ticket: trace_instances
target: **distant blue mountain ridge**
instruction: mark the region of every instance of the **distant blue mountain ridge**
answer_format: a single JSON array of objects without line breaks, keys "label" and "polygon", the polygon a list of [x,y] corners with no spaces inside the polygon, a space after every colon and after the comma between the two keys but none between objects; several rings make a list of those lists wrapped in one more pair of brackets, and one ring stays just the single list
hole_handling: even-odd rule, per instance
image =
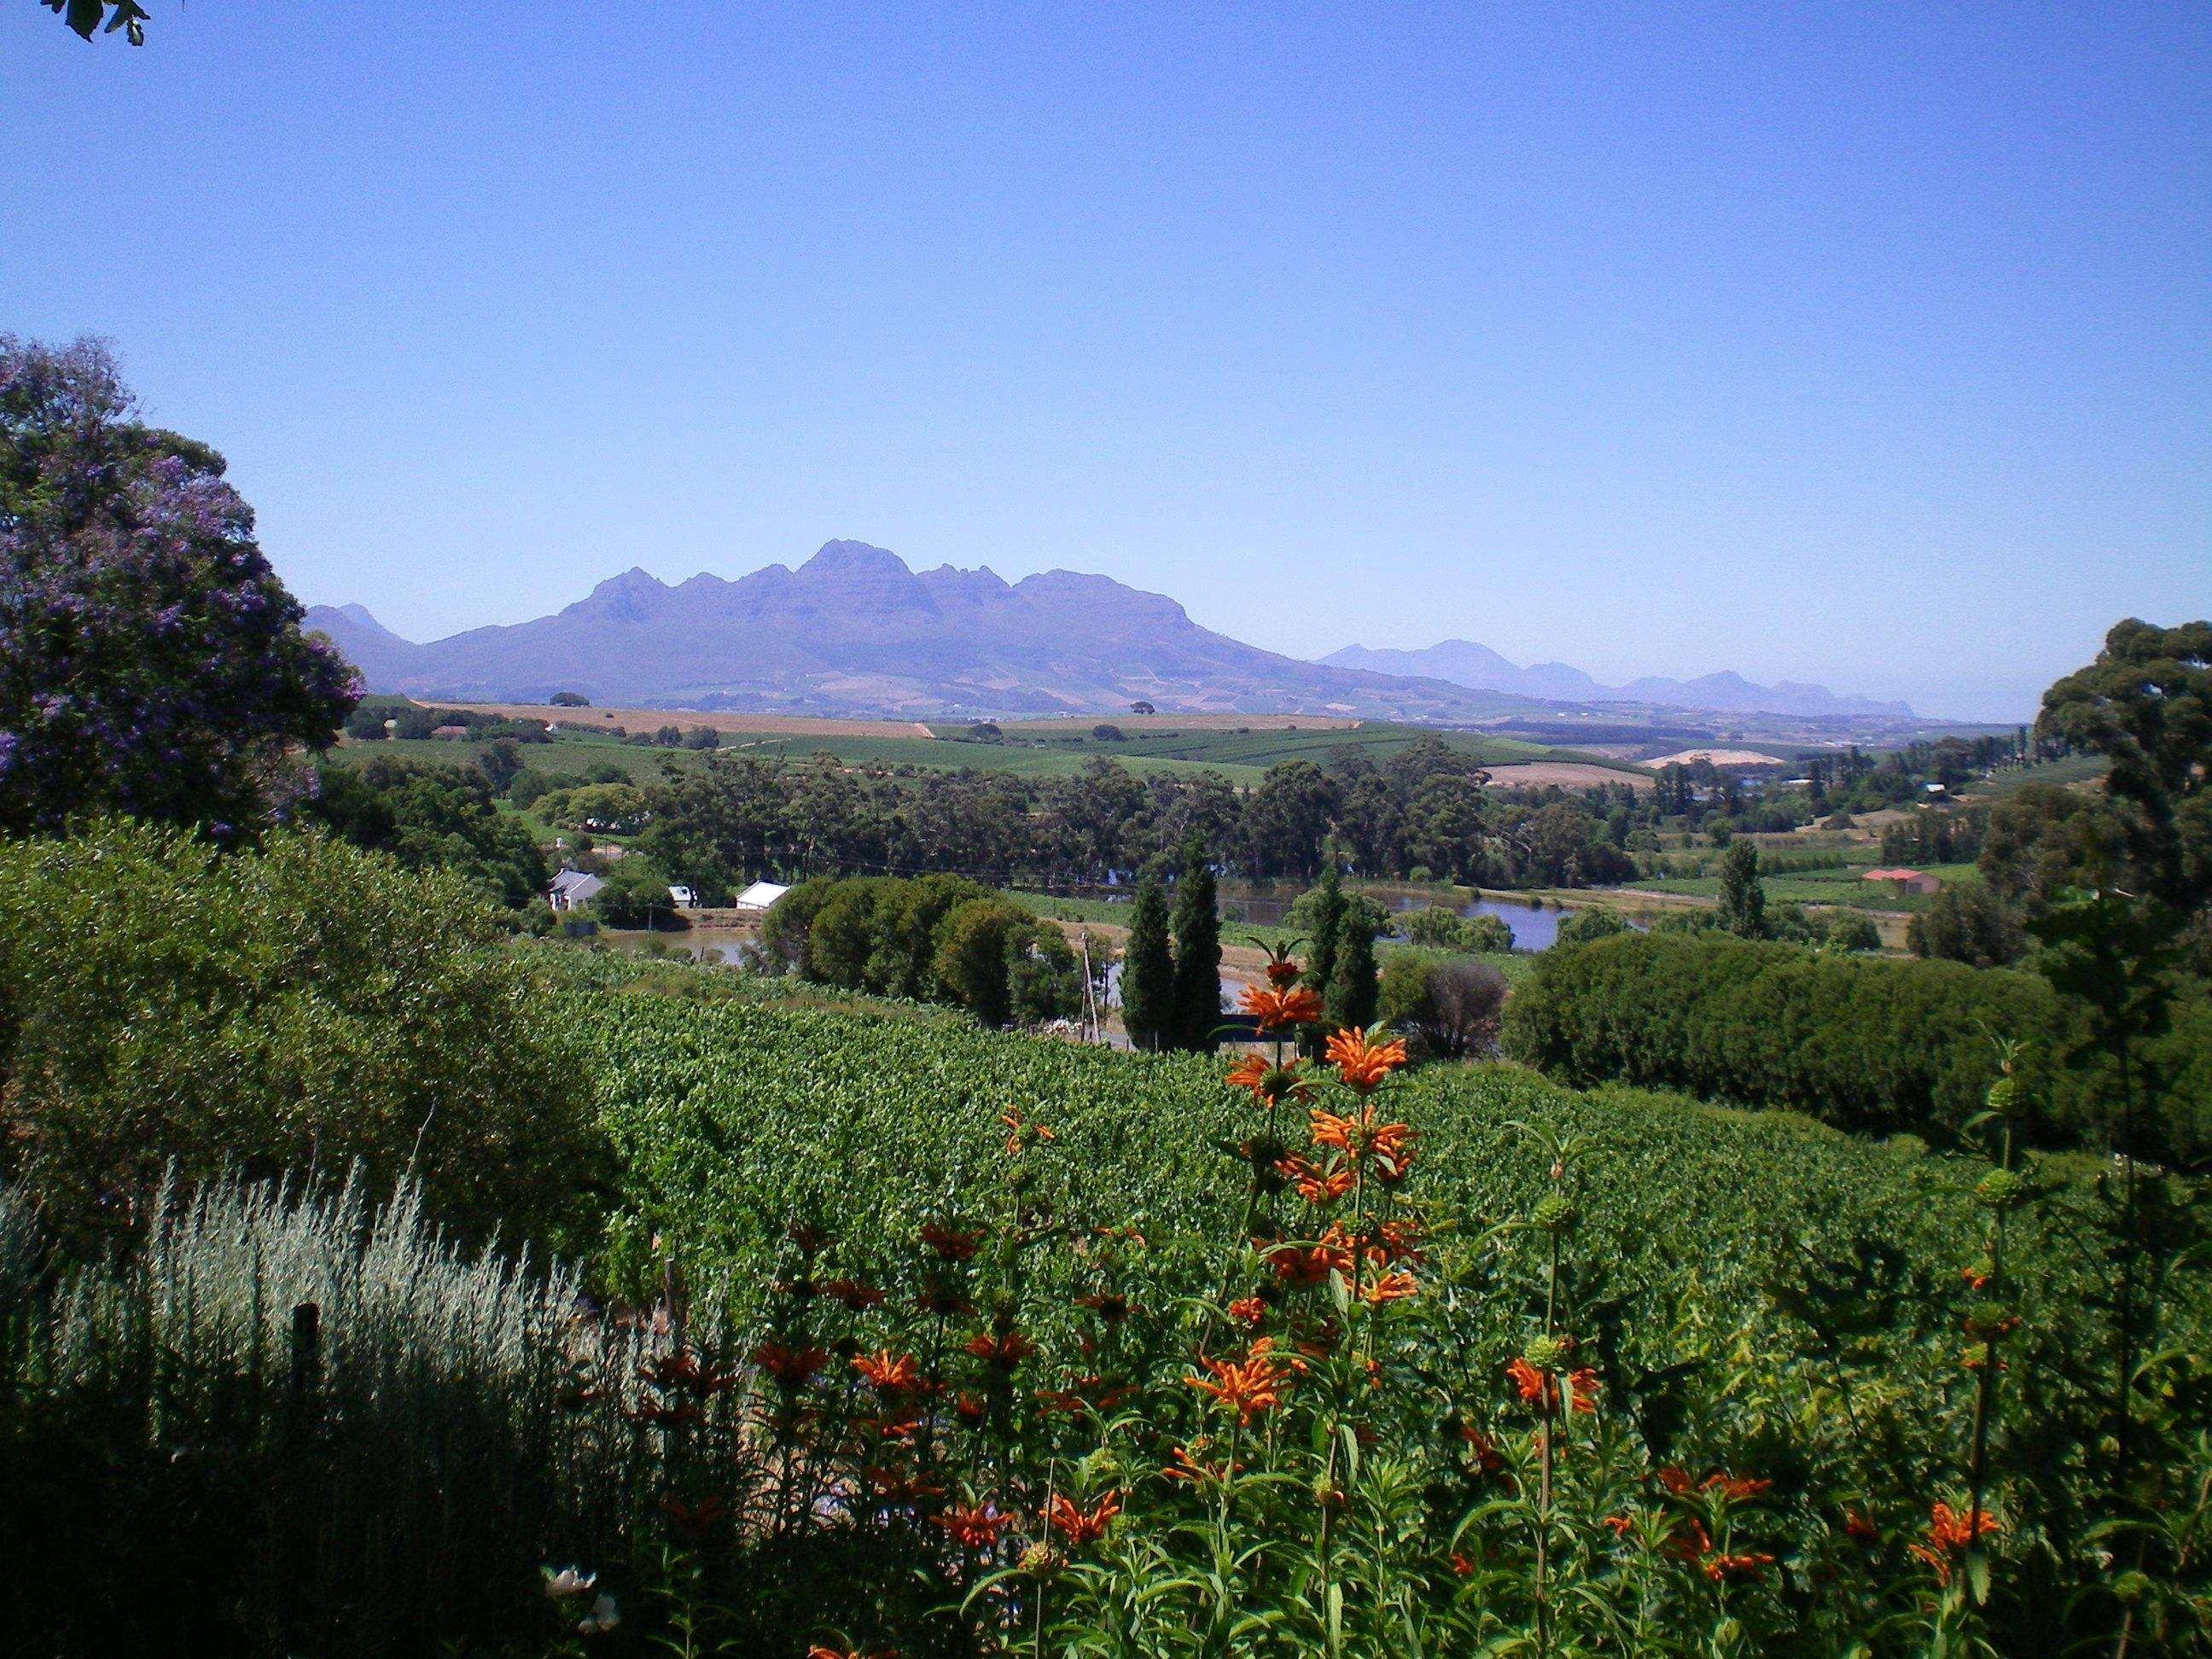
[{"label": "distant blue mountain ridge", "polygon": [[1911,718],[1905,705],[1836,697],[1820,686],[1755,687],[1733,673],[1608,689],[1564,665],[1519,669],[1480,645],[1454,641],[1422,653],[1346,650],[1317,664],[1267,651],[1197,626],[1175,600],[1095,574],[1054,569],[1009,583],[988,568],[911,570],[896,555],[862,542],[831,541],[795,568],[775,563],[732,580],[703,573],[672,585],[634,567],[553,616],[416,643],[389,630],[362,604],[311,608],[306,625],[326,635],[360,672],[368,690],[457,701],[540,702],[556,691],[577,691],[602,704],[939,720],[1102,713],[1145,701],[1163,712],[1284,712],[1465,725],[1552,713],[1561,705],[1628,700],[1688,708]]},{"label": "distant blue mountain ridge", "polygon": [[1860,717],[1906,720],[1917,718],[1907,702],[1837,694],[1822,684],[1787,682],[1759,685],[1729,670],[1686,680],[1648,676],[1617,687],[1602,684],[1583,670],[1554,661],[1519,667],[1496,651],[1474,641],[1453,638],[1421,649],[1371,649],[1353,644],[1320,659],[1325,665],[1376,672],[1432,678],[1473,689],[1524,696],[1582,702],[1632,702],[1714,712],[1755,712],[1815,717]]}]

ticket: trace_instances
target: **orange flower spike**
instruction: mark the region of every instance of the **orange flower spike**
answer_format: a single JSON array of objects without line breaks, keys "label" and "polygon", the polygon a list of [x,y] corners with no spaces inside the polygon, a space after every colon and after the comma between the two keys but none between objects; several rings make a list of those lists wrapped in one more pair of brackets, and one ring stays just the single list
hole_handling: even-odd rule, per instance
[{"label": "orange flower spike", "polygon": [[1245,1054],[1227,1073],[1224,1080],[1227,1086],[1250,1091],[1256,1098],[1260,1094],[1260,1086],[1271,1069],[1266,1058],[1255,1050]]},{"label": "orange flower spike", "polygon": [[829,1355],[821,1348],[814,1346],[795,1350],[774,1342],[763,1342],[753,1351],[752,1359],[780,1385],[792,1390],[804,1386],[828,1362]]},{"label": "orange flower spike", "polygon": [[1576,1370],[1569,1375],[1568,1384],[1571,1410],[1580,1414],[1594,1414],[1596,1410],[1596,1398],[1601,1385],[1595,1369],[1584,1367]]},{"label": "orange flower spike", "polygon": [[1049,1528],[1059,1532],[1071,1547],[1079,1547],[1102,1539],[1111,1522],[1121,1510],[1119,1493],[1108,1493],[1091,1510],[1085,1512],[1063,1495],[1054,1494],[1048,1503],[1043,1517]]},{"label": "orange flower spike", "polygon": [[911,1355],[893,1357],[887,1349],[876,1354],[856,1356],[851,1362],[854,1370],[873,1388],[884,1394],[897,1394],[918,1390],[922,1381],[916,1359]]},{"label": "orange flower spike", "polygon": [[979,1334],[964,1345],[964,1352],[998,1368],[1011,1370],[1022,1360],[1036,1352],[1035,1345],[1018,1332],[1009,1332],[997,1338],[988,1334]]},{"label": "orange flower spike", "polygon": [[994,1547],[1000,1534],[1014,1525],[1015,1515],[999,1510],[995,1505],[953,1505],[932,1518],[964,1547],[981,1550]]},{"label": "orange flower spike", "polygon": [[1227,1312],[1231,1317],[1249,1326],[1258,1326],[1265,1317],[1266,1305],[1258,1297],[1246,1297],[1233,1301],[1228,1305]]},{"label": "orange flower spike", "polygon": [[1532,1366],[1525,1358],[1516,1357],[1507,1367],[1508,1376],[1522,1401],[1549,1407],[1553,1398],[1552,1385],[1547,1374]]},{"label": "orange flower spike", "polygon": [[1264,988],[1247,986],[1240,992],[1238,1011],[1251,1017],[1262,1032],[1277,1033],[1299,1025],[1316,1023],[1322,1016],[1322,1002],[1319,994],[1309,988]]},{"label": "orange flower spike", "polygon": [[1401,1039],[1371,1042],[1366,1029],[1354,1027],[1340,1030],[1329,1037],[1325,1049],[1327,1060],[1335,1066],[1344,1084],[1363,1096],[1379,1086],[1389,1072],[1407,1063],[1407,1044]]},{"label": "orange flower spike", "polygon": [[1956,1554],[1975,1544],[1981,1536],[2002,1530],[2001,1521],[1985,1511],[1977,1516],[1954,1510],[1949,1504],[1940,1501],[1933,1504],[1927,1542],[1908,1545],[1909,1553],[1928,1563],[1935,1570],[1939,1583],[1949,1584]]},{"label": "orange flower spike", "polygon": [[1717,1553],[1705,1557],[1700,1565],[1705,1576],[1714,1582],[1722,1582],[1730,1577],[1749,1576],[1772,1564],[1775,1559],[1771,1554]]},{"label": "orange flower spike", "polygon": [[1309,1204],[1318,1206],[1337,1201],[1349,1193],[1357,1183],[1356,1171],[1349,1168],[1326,1174],[1306,1164],[1302,1170],[1282,1171],[1293,1178],[1302,1199]]},{"label": "orange flower spike", "polygon": [[1402,1271],[1395,1271],[1382,1274],[1362,1289],[1362,1297],[1370,1304],[1378,1305],[1413,1297],[1419,1289],[1418,1283],[1412,1273]]},{"label": "orange flower spike", "polygon": [[1183,1379],[1186,1383],[1207,1394],[1237,1413],[1240,1425],[1249,1425],[1254,1418],[1279,1406],[1288,1381],[1283,1364],[1273,1356],[1272,1339],[1262,1337],[1254,1341],[1244,1361],[1224,1361],[1200,1356],[1200,1364],[1212,1375],[1209,1377],[1190,1375]]}]

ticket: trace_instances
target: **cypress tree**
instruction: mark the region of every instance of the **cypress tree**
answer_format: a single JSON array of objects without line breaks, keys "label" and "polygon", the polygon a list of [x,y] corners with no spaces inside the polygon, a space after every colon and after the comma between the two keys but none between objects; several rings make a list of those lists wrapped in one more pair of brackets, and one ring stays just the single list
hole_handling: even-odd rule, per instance
[{"label": "cypress tree", "polygon": [[1768,933],[1764,909],[1764,896],[1756,846],[1747,841],[1733,842],[1722,860],[1718,914],[1721,927],[1729,932],[1747,939],[1765,939]]},{"label": "cypress tree", "polygon": [[[1346,922],[1347,906],[1340,879],[1341,858],[1334,838],[1324,842],[1322,878],[1308,907],[1310,913],[1310,934],[1304,984],[1322,996],[1326,1006]],[[1311,1058],[1321,1053],[1322,1028],[1310,1025],[1301,1029],[1301,1046]]]},{"label": "cypress tree", "polygon": [[1347,908],[1333,842],[1325,850],[1327,854],[1321,882],[1310,906],[1311,924],[1305,981],[1313,988],[1326,995]]},{"label": "cypress tree", "polygon": [[1121,969],[1121,992],[1124,1025],[1134,1048],[1154,1050],[1172,1042],[1175,1010],[1176,977],[1169,931],[1169,906],[1164,892],[1156,876],[1147,872],[1139,884]]},{"label": "cypress tree", "polygon": [[1375,919],[1364,903],[1347,911],[1342,923],[1328,985],[1325,996],[1325,1022],[1330,1029],[1365,1028],[1376,1023],[1378,1003],[1378,981],[1375,946],[1376,927]]},{"label": "cypress tree", "polygon": [[1174,1046],[1207,1053],[1216,1046],[1215,1033],[1221,1022],[1219,978],[1221,951],[1216,880],[1202,842],[1194,836],[1186,840],[1182,849],[1180,878],[1174,908],[1174,966],[1176,1022]]}]

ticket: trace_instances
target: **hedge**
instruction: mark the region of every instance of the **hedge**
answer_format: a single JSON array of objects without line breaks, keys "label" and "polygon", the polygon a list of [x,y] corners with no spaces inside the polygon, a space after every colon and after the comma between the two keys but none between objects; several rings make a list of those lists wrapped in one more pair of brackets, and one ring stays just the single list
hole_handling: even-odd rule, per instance
[{"label": "hedge", "polygon": [[2051,988],[2033,975],[1947,963],[1852,957],[1710,933],[1629,934],[1546,953],[1510,1006],[1504,1038],[1508,1054],[1578,1087],[1613,1081],[1685,1091],[1708,1098],[1800,1111],[1844,1128],[1917,1133],[1948,1141],[1981,1106],[1998,1066],[1997,1039],[2029,1039],[2022,1077],[2034,1105],[2039,1139],[2084,1139],[2088,1116],[2079,1078],[2064,1071],[2058,1058],[2071,1022]]}]

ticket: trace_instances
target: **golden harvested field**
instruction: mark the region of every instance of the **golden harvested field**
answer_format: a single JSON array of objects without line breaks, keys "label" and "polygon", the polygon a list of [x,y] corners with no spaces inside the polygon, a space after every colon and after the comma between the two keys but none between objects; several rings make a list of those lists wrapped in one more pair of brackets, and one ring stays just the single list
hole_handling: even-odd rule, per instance
[{"label": "golden harvested field", "polygon": [[1033,720],[998,722],[1003,731],[1029,736],[1053,737],[1104,722],[1127,732],[1205,731],[1348,730],[1366,723],[1357,718],[1295,714],[1199,713],[1164,713],[1147,716],[1111,712]]},{"label": "golden harvested field", "polygon": [[1690,764],[1700,759],[1718,766],[1786,765],[1783,757],[1759,751],[1743,749],[1712,748],[1693,748],[1667,756],[1644,760],[1638,764],[1656,770],[1670,764]]},{"label": "golden harvested field", "polygon": [[1565,789],[1583,789],[1611,784],[1625,784],[1638,789],[1656,787],[1656,780],[1646,775],[1582,763],[1540,761],[1487,766],[1492,785],[1500,787],[1542,787],[1555,785]]},{"label": "golden harvested field", "polygon": [[458,708],[508,719],[544,720],[578,728],[619,725],[629,732],[651,731],[672,723],[687,729],[704,726],[722,733],[799,737],[934,738],[929,726],[912,721],[781,716],[723,711],[627,708],[574,708],[513,703],[465,703],[441,702],[430,706]]}]

